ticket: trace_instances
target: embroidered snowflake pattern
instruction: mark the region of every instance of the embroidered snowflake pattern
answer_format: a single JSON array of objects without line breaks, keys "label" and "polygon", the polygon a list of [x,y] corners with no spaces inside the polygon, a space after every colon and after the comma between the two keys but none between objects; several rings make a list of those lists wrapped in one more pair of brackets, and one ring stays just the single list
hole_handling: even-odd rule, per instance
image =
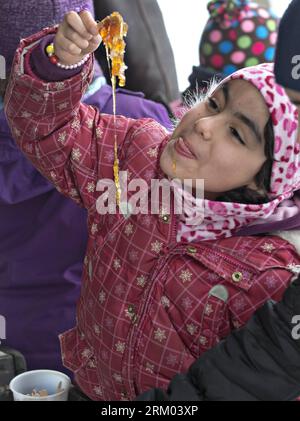
[{"label": "embroidered snowflake pattern", "polygon": [[102,289],[99,294],[98,299],[101,304],[103,304],[106,299],[106,294]]},{"label": "embroidered snowflake pattern", "polygon": [[201,345],[205,346],[206,345],[208,341],[206,337],[204,336],[200,336],[199,341]]},{"label": "embroidered snowflake pattern", "polygon": [[157,328],[154,332],[154,339],[161,343],[166,340],[166,334],[165,330],[163,330],[159,328]]},{"label": "embroidered snowflake pattern", "polygon": [[113,262],[113,266],[115,270],[119,270],[121,267],[121,262],[119,258],[115,258]]},{"label": "embroidered snowflake pattern", "polygon": [[192,281],[191,280],[192,274],[188,269],[186,270],[182,270],[179,276],[179,277],[182,281],[183,283],[188,282]]},{"label": "embroidered snowflake pattern", "polygon": [[94,359],[90,359],[92,360],[89,360],[88,365],[89,368],[93,369],[97,367],[96,363]]},{"label": "embroidered snowflake pattern", "polygon": [[248,251],[247,248],[242,248],[235,250],[235,252],[238,256],[243,257],[247,254]]},{"label": "embroidered snowflake pattern", "polygon": [[158,146],[155,147],[151,148],[149,148],[149,151],[148,149],[147,153],[149,156],[149,157],[153,158],[157,158],[158,154]]},{"label": "embroidered snowflake pattern", "polygon": [[162,243],[157,240],[156,241],[151,243],[151,251],[157,253],[157,254],[160,253],[161,249],[162,249],[163,243]]},{"label": "embroidered snowflake pattern", "polygon": [[108,236],[108,240],[110,243],[114,243],[116,239],[117,234],[115,233],[109,233]]},{"label": "embroidered snowflake pattern", "polygon": [[98,231],[98,227],[96,223],[93,223],[91,227],[91,234],[93,235]]},{"label": "embroidered snowflake pattern", "polygon": [[65,88],[65,83],[60,81],[55,83],[55,87],[57,90],[61,90]]},{"label": "embroidered snowflake pattern", "polygon": [[96,335],[99,335],[100,333],[100,329],[99,325],[95,324],[94,325],[94,331]]},{"label": "embroidered snowflake pattern", "polygon": [[93,119],[92,118],[88,118],[86,121],[86,124],[89,129],[92,129],[93,127]]},{"label": "embroidered snowflake pattern", "polygon": [[146,277],[143,275],[139,275],[141,276],[138,276],[136,281],[137,285],[143,288],[144,286],[145,288],[146,282]]},{"label": "embroidered snowflake pattern", "polygon": [[264,252],[271,253],[275,250],[275,248],[273,244],[271,243],[264,243],[263,247],[262,245],[261,248]]},{"label": "embroidered snowflake pattern", "polygon": [[112,150],[108,150],[110,151],[106,151],[104,157],[105,160],[109,163],[113,163],[114,161],[114,151]]},{"label": "embroidered snowflake pattern", "polygon": [[187,332],[191,335],[194,335],[197,331],[197,326],[191,323],[189,324],[187,324],[186,327]]},{"label": "embroidered snowflake pattern", "polygon": [[21,113],[21,117],[22,117],[27,119],[32,117],[32,114],[26,111],[24,111]]},{"label": "embroidered snowflake pattern", "polygon": [[85,348],[82,352],[81,354],[82,358],[89,358],[91,354],[91,350],[87,348]]},{"label": "embroidered snowflake pattern", "polygon": [[218,275],[213,272],[211,272],[207,275],[207,279],[210,281],[215,281],[219,278]]},{"label": "embroidered snowflake pattern", "polygon": [[101,128],[97,127],[96,130],[96,136],[98,139],[102,138],[103,134],[103,130],[102,132]]},{"label": "embroidered snowflake pattern", "polygon": [[67,134],[65,131],[61,133],[58,135],[58,142],[62,143],[62,144],[64,143],[66,139]]},{"label": "embroidered snowflake pattern", "polygon": [[192,308],[193,302],[189,297],[186,297],[181,300],[182,305],[185,310],[186,311],[190,310]]},{"label": "embroidered snowflake pattern", "polygon": [[248,272],[244,270],[242,274],[243,274],[243,279],[247,281],[250,281],[251,277],[251,274]]},{"label": "embroidered snowflake pattern", "polygon": [[115,345],[116,351],[119,352],[123,354],[125,350],[125,342],[118,341]]},{"label": "embroidered snowflake pattern", "polygon": [[114,380],[118,383],[122,383],[122,376],[120,374],[116,373],[115,372],[112,376]]},{"label": "embroidered snowflake pattern", "polygon": [[212,262],[218,262],[219,260],[219,256],[218,256],[214,253],[213,252],[209,252],[208,254],[207,252],[207,258]]},{"label": "embroidered snowflake pattern", "polygon": [[79,161],[81,156],[81,152],[80,152],[79,148],[73,148],[72,151],[71,156],[74,161]]},{"label": "embroidered snowflake pattern", "polygon": [[268,289],[273,289],[277,286],[278,282],[278,280],[274,277],[276,276],[270,276],[266,278],[265,283],[266,284]]},{"label": "embroidered snowflake pattern", "polygon": [[122,284],[118,284],[117,286],[116,284],[115,290],[115,294],[119,297],[123,296],[125,292],[125,288]]},{"label": "embroidered snowflake pattern", "polygon": [[133,231],[133,224],[130,223],[125,226],[125,230],[124,231],[127,236],[128,236],[132,235]]},{"label": "embroidered snowflake pattern", "polygon": [[77,118],[75,118],[71,123],[71,127],[74,131],[78,131],[80,128],[80,120]]},{"label": "embroidered snowflake pattern", "polygon": [[88,192],[91,193],[93,193],[95,190],[95,186],[94,182],[88,182],[87,187],[86,187]]},{"label": "embroidered snowflake pattern", "polygon": [[246,304],[243,298],[239,298],[241,299],[236,299],[233,304],[233,308],[234,307],[236,311],[240,311],[244,309],[246,306]]},{"label": "embroidered snowflake pattern", "polygon": [[166,296],[162,296],[161,299],[161,303],[164,308],[168,308],[170,305],[170,301]]},{"label": "embroidered snowflake pattern", "polygon": [[168,354],[168,356],[166,358],[166,364],[169,366],[174,367],[176,363],[177,365],[178,357],[176,355],[172,354]]},{"label": "embroidered snowflake pattern", "polygon": [[69,104],[69,102],[64,102],[60,104],[56,107],[60,110],[61,111],[67,108]]},{"label": "embroidered snowflake pattern", "polygon": [[151,374],[154,374],[154,365],[148,362],[147,361],[145,365],[146,369],[146,373],[147,372]]},{"label": "embroidered snowflake pattern", "polygon": [[41,96],[36,93],[34,93],[30,95],[31,98],[36,101],[39,102],[43,99]]},{"label": "embroidered snowflake pattern", "polygon": [[213,312],[214,311],[212,306],[211,304],[207,304],[205,307],[205,314],[209,316],[210,316],[211,312],[212,314]]},{"label": "embroidered snowflake pattern", "polygon": [[152,222],[152,218],[148,215],[144,215],[140,217],[141,224],[147,228],[149,228],[150,227]]},{"label": "embroidered snowflake pattern", "polygon": [[133,263],[137,261],[139,257],[139,254],[137,250],[132,249],[132,250],[129,251],[128,255],[128,259]]},{"label": "embroidered snowflake pattern", "polygon": [[99,386],[94,386],[93,390],[97,396],[102,396],[103,394],[102,388]]},{"label": "embroidered snowflake pattern", "polygon": [[143,178],[147,181],[149,181],[155,178],[155,171],[151,169],[149,169],[145,171],[144,176]]}]

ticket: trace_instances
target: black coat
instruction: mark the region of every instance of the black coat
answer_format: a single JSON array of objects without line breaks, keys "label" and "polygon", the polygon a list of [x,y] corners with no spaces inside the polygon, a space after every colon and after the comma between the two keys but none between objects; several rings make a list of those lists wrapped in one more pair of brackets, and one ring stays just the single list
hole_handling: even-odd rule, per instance
[{"label": "black coat", "polygon": [[[167,392],[160,389],[153,389],[140,395],[137,399],[142,401],[146,400],[193,401],[209,400],[262,401],[266,400],[281,401],[295,400],[300,394],[300,321],[297,325],[292,323],[293,317],[299,315],[298,320],[300,319],[300,276],[286,291],[281,301],[277,303],[268,300],[252,317],[246,326],[232,333],[223,341],[200,357],[190,368],[186,374],[178,374],[171,381]],[[292,338],[292,331],[297,334]]]}]

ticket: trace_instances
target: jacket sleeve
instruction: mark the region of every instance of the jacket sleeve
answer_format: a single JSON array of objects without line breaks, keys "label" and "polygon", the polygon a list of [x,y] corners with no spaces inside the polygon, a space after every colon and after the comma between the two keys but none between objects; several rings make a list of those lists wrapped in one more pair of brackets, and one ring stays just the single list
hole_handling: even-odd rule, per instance
[{"label": "jacket sleeve", "polygon": [[258,310],[244,327],[234,332],[212,349],[208,351],[194,363],[186,374],[178,374],[172,380],[166,392],[160,389],[153,389],[139,396],[136,400],[167,400],[171,401],[194,400],[209,400],[282,401],[295,400],[300,394],[300,276],[286,291],[281,301],[277,303],[269,301]]},{"label": "jacket sleeve", "polygon": [[99,113],[96,108],[82,103],[81,99],[92,78],[93,72],[93,57],[84,65],[80,73],[62,81],[50,82],[41,79],[30,70],[26,64],[30,61],[30,55],[44,36],[54,32],[55,28],[46,28],[41,32],[21,41],[16,53],[9,84],[5,97],[5,113],[14,138],[21,149],[36,168],[64,194],[88,209],[95,202],[97,180],[105,178],[113,181],[114,138],[116,132],[118,147],[121,148],[133,125],[139,126],[137,121],[120,116],[116,118],[116,130],[113,116]]}]

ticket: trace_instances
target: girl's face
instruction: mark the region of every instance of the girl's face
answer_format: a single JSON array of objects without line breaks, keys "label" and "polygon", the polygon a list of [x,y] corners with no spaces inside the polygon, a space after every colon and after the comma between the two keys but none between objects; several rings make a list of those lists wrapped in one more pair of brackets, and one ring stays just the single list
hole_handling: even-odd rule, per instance
[{"label": "girl's face", "polygon": [[[233,80],[220,87],[203,102],[195,106],[186,113],[173,133],[171,139],[163,150],[160,161],[161,168],[165,174],[171,178],[188,179],[204,179],[205,199],[213,200],[219,195],[236,188],[244,186],[254,189],[256,188],[254,178],[261,168],[266,159],[264,152],[265,141],[264,136],[264,130],[269,118],[269,112],[264,100],[258,90],[249,82],[242,80]],[[174,160],[177,164],[174,172]]]}]

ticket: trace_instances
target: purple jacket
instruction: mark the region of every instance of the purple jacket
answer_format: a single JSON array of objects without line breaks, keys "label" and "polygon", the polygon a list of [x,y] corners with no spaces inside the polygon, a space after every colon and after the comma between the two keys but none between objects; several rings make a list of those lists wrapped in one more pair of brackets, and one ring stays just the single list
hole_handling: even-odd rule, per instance
[{"label": "purple jacket", "polygon": [[[29,369],[46,368],[67,371],[62,368],[58,334],[74,326],[75,322],[75,307],[79,294],[83,260],[87,242],[86,211],[58,193],[55,189],[30,163],[14,143],[2,108],[0,112],[0,286],[0,314],[6,318],[6,338],[2,344],[14,347],[23,352],[27,360]],[[133,118],[152,117],[168,128],[171,124],[166,110],[162,105],[145,99],[142,94],[119,89],[117,93],[117,113]],[[87,104],[95,105],[105,113],[112,113],[112,99],[111,88],[105,84],[86,100]]]}]

